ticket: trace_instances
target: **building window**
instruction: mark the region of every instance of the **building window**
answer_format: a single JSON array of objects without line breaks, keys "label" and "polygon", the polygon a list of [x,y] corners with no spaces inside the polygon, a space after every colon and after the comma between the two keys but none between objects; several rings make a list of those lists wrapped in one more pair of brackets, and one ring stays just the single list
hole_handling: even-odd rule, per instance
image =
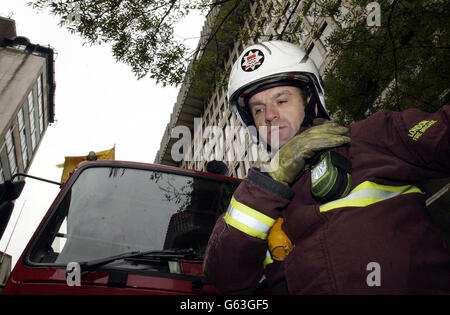
[{"label": "building window", "polygon": [[[237,53],[234,51],[232,51],[231,65],[232,64],[234,64],[238,57]],[[220,98],[218,94],[217,93],[218,96],[216,97]],[[218,93],[218,91],[216,92]]]},{"label": "building window", "polygon": [[0,183],[3,183],[5,181],[4,176],[3,167],[1,163],[1,160],[0,162]]},{"label": "building window", "polygon": [[273,3],[274,2],[272,2],[266,3],[267,7],[265,9],[265,11],[266,15],[270,16],[272,15]]},{"label": "building window", "polygon": [[31,141],[32,145],[32,150],[34,151],[36,144],[35,119],[34,108],[35,110],[34,103],[33,94],[31,90],[28,96],[29,119],[30,123]]},{"label": "building window", "polygon": [[310,7],[307,13],[306,18],[311,25],[314,25],[316,21],[317,17],[317,13],[316,4],[317,3],[313,2]]},{"label": "building window", "polygon": [[11,176],[17,173],[17,168],[16,157],[14,149],[14,142],[12,134],[12,129],[11,129],[7,132],[5,141],[6,145],[8,159],[10,167],[10,170]]},{"label": "building window", "polygon": [[282,31],[284,27],[284,20],[283,18],[279,18],[275,24],[274,26],[274,30],[275,30],[277,34],[280,34]]},{"label": "building window", "polygon": [[226,149],[226,160],[230,162],[233,161],[234,152],[232,148],[232,146],[228,146]]},{"label": "building window", "polygon": [[283,13],[286,19],[288,19],[290,15],[291,11],[290,9],[289,11],[290,6],[290,2],[288,2],[285,6],[283,10]]},{"label": "building window", "polygon": [[[258,21],[259,28],[257,31],[257,36],[258,38],[254,41],[257,42],[259,41],[259,36],[267,36],[269,32],[270,26],[270,22],[268,18],[269,17],[264,16],[262,18],[261,16],[259,23]],[[261,29],[262,31],[262,32],[260,31]]]},{"label": "building window", "polygon": [[245,170],[244,168],[245,174],[243,175],[247,175],[249,168],[250,170],[250,165],[248,156],[247,153],[244,157],[244,164]]},{"label": "building window", "polygon": [[299,45],[302,46],[304,44],[305,40],[309,38],[309,32],[305,26],[304,25],[301,18],[299,18],[295,27],[296,35],[298,42]]},{"label": "building window", "polygon": [[346,19],[347,15],[350,11],[348,8],[343,5],[342,4],[339,8],[339,12],[337,16],[334,16],[334,19],[339,23],[342,28],[346,28],[347,26],[347,24]]},{"label": "building window", "polygon": [[316,65],[318,69],[320,68],[324,60],[324,59],[321,54],[316,45],[315,46],[313,42],[307,51],[309,56],[312,59]]},{"label": "building window", "polygon": [[320,34],[320,40],[324,46],[327,50],[328,51],[329,49],[327,43],[327,39],[331,34],[333,30],[332,29],[326,22],[322,25],[321,29]]},{"label": "building window", "polygon": [[[224,134],[220,133],[219,134],[219,135],[216,141],[217,141],[216,143],[215,158],[218,160],[223,160],[224,158]],[[220,130],[219,128],[218,131]]]},{"label": "building window", "polygon": [[28,165],[28,155],[26,139],[26,135],[23,110],[21,107],[18,114],[19,130],[20,140],[21,144],[21,148],[23,164],[24,170]]},{"label": "building window", "polygon": [[39,131],[41,135],[42,134],[44,130],[44,117],[43,98],[43,93],[42,80],[42,76],[41,74],[38,78],[37,85],[37,90],[38,98],[37,96],[38,102],[38,107],[39,123],[40,127]]},{"label": "building window", "polygon": [[239,163],[238,163],[235,169],[236,175],[236,177],[241,178],[245,177],[244,176],[244,175],[241,164]]}]

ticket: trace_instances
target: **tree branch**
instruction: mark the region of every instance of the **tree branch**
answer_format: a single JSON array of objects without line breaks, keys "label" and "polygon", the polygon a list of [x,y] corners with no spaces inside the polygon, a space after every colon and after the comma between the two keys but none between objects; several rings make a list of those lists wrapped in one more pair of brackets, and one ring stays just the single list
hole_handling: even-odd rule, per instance
[{"label": "tree branch", "polygon": [[292,9],[290,14],[287,20],[286,21],[283,29],[279,35],[278,35],[280,40],[281,39],[283,35],[286,30],[288,25],[289,25],[290,21],[294,14],[297,9],[297,8],[301,2],[301,0],[297,0],[295,4],[293,9]]},{"label": "tree branch", "polygon": [[236,1],[235,5],[233,7],[226,15],[219,24],[214,32],[209,38],[203,48],[199,48],[202,50],[206,49],[206,48],[214,37],[215,37],[218,32],[221,28],[222,26],[228,18],[240,4],[240,1]]},{"label": "tree branch", "polygon": [[176,0],[171,0],[171,3],[170,8],[169,8],[161,19],[151,37],[155,39],[156,35],[159,31],[160,28],[162,24],[166,18],[170,13],[174,7],[176,3]]}]

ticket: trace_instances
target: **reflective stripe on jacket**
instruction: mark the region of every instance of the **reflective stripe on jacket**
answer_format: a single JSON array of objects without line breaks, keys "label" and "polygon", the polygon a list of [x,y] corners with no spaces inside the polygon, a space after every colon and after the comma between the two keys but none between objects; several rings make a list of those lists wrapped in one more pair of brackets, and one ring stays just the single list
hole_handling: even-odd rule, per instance
[{"label": "reflective stripe on jacket", "polygon": [[334,209],[345,207],[365,207],[378,202],[403,194],[414,193],[423,193],[420,189],[412,185],[395,186],[381,185],[369,181],[365,181],[353,189],[348,196],[340,199],[323,204],[320,207],[320,213]]},{"label": "reflective stripe on jacket", "polygon": [[239,202],[233,197],[231,201],[227,211],[224,217],[225,222],[230,225],[239,230],[251,236],[259,238],[263,240],[267,238],[269,230],[275,222],[275,220],[265,215],[260,212],[245,205]]}]

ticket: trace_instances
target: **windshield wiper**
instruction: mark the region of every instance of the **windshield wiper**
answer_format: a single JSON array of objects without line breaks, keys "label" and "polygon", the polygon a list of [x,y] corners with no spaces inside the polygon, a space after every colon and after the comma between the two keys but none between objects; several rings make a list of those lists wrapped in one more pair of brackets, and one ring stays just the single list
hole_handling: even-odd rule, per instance
[{"label": "windshield wiper", "polygon": [[123,260],[137,258],[149,258],[162,260],[185,259],[202,259],[202,257],[196,253],[194,249],[190,248],[188,249],[179,249],[161,250],[139,251],[128,252],[113,256],[108,257],[79,263],[81,271],[81,273],[88,273],[100,267],[108,264],[118,260]]}]

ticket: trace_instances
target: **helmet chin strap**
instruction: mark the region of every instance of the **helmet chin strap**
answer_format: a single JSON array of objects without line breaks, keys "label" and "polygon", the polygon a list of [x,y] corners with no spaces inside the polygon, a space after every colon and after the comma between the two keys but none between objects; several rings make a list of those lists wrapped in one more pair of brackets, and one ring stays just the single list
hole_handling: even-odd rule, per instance
[{"label": "helmet chin strap", "polygon": [[317,118],[317,113],[316,115],[315,109],[317,102],[317,98],[316,93],[311,93],[311,96],[309,101],[305,108],[305,117],[301,125],[307,127],[307,126],[311,126],[314,119]]}]

